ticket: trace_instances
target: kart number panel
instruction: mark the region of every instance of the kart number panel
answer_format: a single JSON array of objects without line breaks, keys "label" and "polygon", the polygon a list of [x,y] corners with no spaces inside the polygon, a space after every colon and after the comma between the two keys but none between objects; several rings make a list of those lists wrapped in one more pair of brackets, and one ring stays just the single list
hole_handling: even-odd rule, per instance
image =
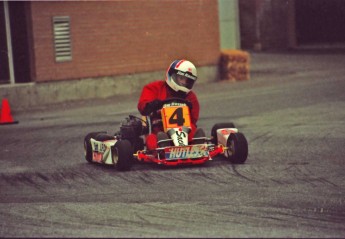
[{"label": "kart number panel", "polygon": [[190,114],[188,106],[184,105],[186,106],[171,106],[162,108],[161,112],[163,121],[164,131],[171,128],[176,128],[184,126],[186,127],[190,127],[191,125],[190,118]]}]

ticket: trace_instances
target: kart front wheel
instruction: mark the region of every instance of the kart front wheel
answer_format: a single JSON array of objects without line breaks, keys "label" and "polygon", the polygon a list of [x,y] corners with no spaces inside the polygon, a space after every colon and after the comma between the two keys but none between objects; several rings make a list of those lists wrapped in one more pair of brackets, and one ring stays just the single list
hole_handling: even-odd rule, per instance
[{"label": "kart front wheel", "polygon": [[248,145],[247,141],[245,137],[242,133],[233,133],[235,134],[230,134],[230,135],[227,140],[227,149],[225,153],[225,156],[233,163],[238,164],[242,164],[246,161],[248,154]]},{"label": "kart front wheel", "polygon": [[114,166],[120,171],[128,171],[132,167],[133,161],[132,157],[133,155],[131,143],[127,140],[119,140],[112,148],[112,158]]}]

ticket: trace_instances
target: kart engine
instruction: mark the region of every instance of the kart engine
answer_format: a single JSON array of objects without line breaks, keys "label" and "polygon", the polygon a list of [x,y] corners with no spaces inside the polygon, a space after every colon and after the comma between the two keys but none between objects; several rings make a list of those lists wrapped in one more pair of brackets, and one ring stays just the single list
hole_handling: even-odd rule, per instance
[{"label": "kart engine", "polygon": [[126,139],[131,140],[131,139],[139,137],[141,135],[142,135],[143,128],[141,120],[134,116],[130,115],[121,123],[120,130],[120,132],[123,139]]},{"label": "kart engine", "polygon": [[121,139],[126,139],[130,141],[135,150],[141,149],[143,146],[143,140],[139,137],[143,134],[144,128],[142,124],[142,120],[135,116],[131,115],[128,116],[121,124],[120,129]]}]

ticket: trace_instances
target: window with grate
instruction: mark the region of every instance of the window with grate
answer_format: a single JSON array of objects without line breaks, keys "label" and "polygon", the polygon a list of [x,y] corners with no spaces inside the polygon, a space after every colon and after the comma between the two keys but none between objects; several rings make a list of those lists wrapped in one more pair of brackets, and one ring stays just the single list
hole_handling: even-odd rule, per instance
[{"label": "window with grate", "polygon": [[68,16],[55,16],[57,17],[53,17],[53,28],[54,38],[55,58],[56,62],[58,62],[71,61],[72,59],[71,38],[70,33],[70,17]]}]

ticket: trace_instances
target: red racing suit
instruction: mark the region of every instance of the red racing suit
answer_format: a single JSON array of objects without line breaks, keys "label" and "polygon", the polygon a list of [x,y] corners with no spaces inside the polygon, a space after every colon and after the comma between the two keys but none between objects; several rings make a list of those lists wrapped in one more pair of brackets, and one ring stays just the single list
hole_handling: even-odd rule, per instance
[{"label": "red racing suit", "polygon": [[[146,104],[156,99],[161,100],[172,98],[182,98],[191,102],[192,106],[191,113],[190,111],[191,117],[191,132],[189,135],[189,141],[193,138],[195,131],[197,127],[196,123],[197,123],[199,116],[200,105],[196,95],[193,91],[191,91],[183,96],[173,90],[167,85],[165,81],[159,80],[148,84],[144,86],[138,103],[138,108],[139,112],[143,115],[144,107],[145,109]],[[163,127],[159,129],[153,129],[153,133],[157,133],[159,131],[163,131]]]}]

